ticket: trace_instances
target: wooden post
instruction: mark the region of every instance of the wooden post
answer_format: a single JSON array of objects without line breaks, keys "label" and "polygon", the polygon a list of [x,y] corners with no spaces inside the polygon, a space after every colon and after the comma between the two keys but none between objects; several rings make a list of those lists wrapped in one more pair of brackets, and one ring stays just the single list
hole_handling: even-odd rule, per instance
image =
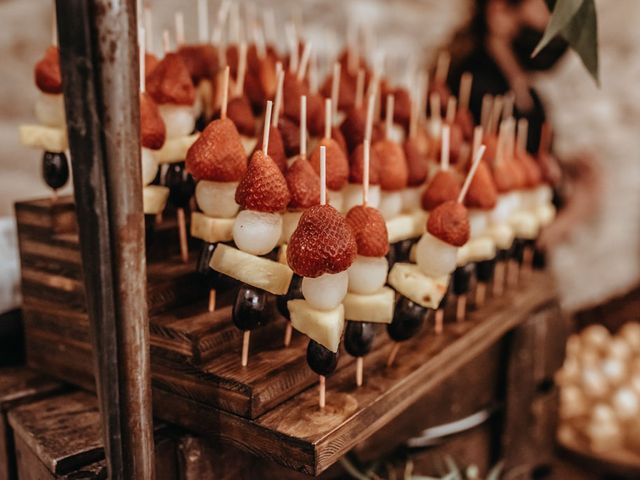
[{"label": "wooden post", "polygon": [[74,188],[83,270],[103,428],[103,438],[111,479],[154,479],[148,316],[146,292],[146,273],[140,153],[138,53],[135,0],[116,2],[108,0],[67,0],[56,2],[66,117],[74,180]]}]

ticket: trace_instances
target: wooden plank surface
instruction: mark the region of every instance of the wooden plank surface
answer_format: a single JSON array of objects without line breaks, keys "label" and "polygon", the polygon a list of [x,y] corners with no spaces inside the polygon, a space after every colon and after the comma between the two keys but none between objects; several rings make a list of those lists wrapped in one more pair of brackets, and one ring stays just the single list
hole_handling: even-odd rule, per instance
[{"label": "wooden plank surface", "polygon": [[199,402],[156,389],[154,396],[155,410],[159,416],[190,429],[211,435],[215,435],[256,454],[309,474],[318,474],[326,469],[357,444],[390,423],[409,406],[494,344],[506,333],[554,300],[553,285],[544,274],[536,274],[530,283],[491,302],[484,308],[470,314],[467,322],[447,325],[443,334],[439,336],[423,333],[401,349],[394,367],[385,369],[384,364],[391,346],[387,343],[367,357],[366,384],[359,389],[355,388],[353,369],[342,368],[327,381],[327,407],[322,410],[317,407],[317,392],[315,387],[306,390],[252,421],[212,409]]}]

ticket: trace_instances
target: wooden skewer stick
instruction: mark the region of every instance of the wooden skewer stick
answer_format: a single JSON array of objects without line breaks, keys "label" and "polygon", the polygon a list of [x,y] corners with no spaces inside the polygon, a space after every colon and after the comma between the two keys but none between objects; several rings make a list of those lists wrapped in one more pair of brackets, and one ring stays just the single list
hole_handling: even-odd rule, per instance
[{"label": "wooden skewer stick", "polygon": [[368,201],[368,197],[370,177],[370,141],[366,138],[363,143],[363,181],[362,202],[363,206],[367,207]]},{"label": "wooden skewer stick", "polygon": [[474,154],[473,161],[469,170],[457,199],[458,204],[462,204],[467,193],[471,183],[484,154],[486,149],[486,145],[481,145]]},{"label": "wooden skewer stick", "polygon": [[480,124],[485,132],[488,132],[488,124],[493,102],[493,98],[489,94],[485,94],[482,99],[481,112],[480,120]]},{"label": "wooden skewer stick", "polygon": [[246,329],[243,333],[243,338],[241,358],[241,365],[245,368],[248,364],[248,359],[249,353],[250,339],[251,331]]},{"label": "wooden skewer stick", "polygon": [[331,138],[332,123],[331,118],[332,120],[332,103],[331,99],[325,99],[325,123],[324,128],[325,126],[324,138],[327,139]]},{"label": "wooden skewer stick", "polygon": [[185,212],[183,208],[177,208],[177,217],[179,233],[179,237],[181,258],[184,263],[188,263],[188,245],[186,227]]},{"label": "wooden skewer stick", "polygon": [[364,357],[361,356],[356,358],[356,384],[358,387],[362,386],[364,377]]},{"label": "wooden skewer stick", "polygon": [[267,101],[267,104],[265,114],[264,126],[263,130],[262,149],[264,155],[268,155],[268,151],[270,132],[271,117],[272,113],[273,103],[272,101]]},{"label": "wooden skewer stick", "polygon": [[225,68],[223,76],[222,90],[221,113],[221,119],[226,119],[227,117],[228,96],[229,92],[229,87],[230,67],[227,65]]},{"label": "wooden skewer stick", "polygon": [[447,108],[446,113],[445,120],[447,124],[452,125],[455,121],[456,112],[457,106],[457,102],[456,97],[450,96],[447,103]]},{"label": "wooden skewer stick", "polygon": [[309,63],[311,51],[311,43],[307,42],[304,47],[299,66],[297,72],[297,80],[302,81],[306,75],[307,67]]},{"label": "wooden skewer stick", "polygon": [[200,44],[207,44],[209,37],[209,25],[208,4],[208,0],[198,0],[197,8],[198,30],[198,36]]},{"label": "wooden skewer stick", "polygon": [[444,318],[444,309],[442,308],[438,308],[435,313],[435,323],[434,328],[435,334],[439,335],[442,334],[443,330]]},{"label": "wooden skewer stick", "polygon": [[170,36],[170,32],[167,30],[163,30],[163,36],[162,34],[163,44],[163,50],[165,55],[170,52],[171,48]]},{"label": "wooden skewer stick", "polygon": [[394,342],[388,358],[387,361],[386,365],[388,368],[392,366],[394,362],[400,348],[400,342]]},{"label": "wooden skewer stick", "polygon": [[298,68],[299,62],[299,49],[297,36],[295,26],[293,23],[288,23],[285,27],[285,32],[290,51],[289,71],[295,74]]},{"label": "wooden skewer stick", "polygon": [[466,294],[456,296],[456,321],[461,322],[465,320],[466,316],[466,310],[467,298]]},{"label": "wooden skewer stick", "polygon": [[504,96],[503,105],[503,118],[508,119],[513,117],[513,113],[515,100],[515,94],[510,91]]},{"label": "wooden skewer stick", "polygon": [[420,98],[419,85],[414,85],[414,86],[411,98],[411,103],[409,125],[409,138],[413,139],[416,137],[418,130],[419,112]]},{"label": "wooden skewer stick", "polygon": [[184,27],[184,17],[183,12],[180,10],[175,13],[175,29],[176,43],[178,47],[182,46],[185,42]]},{"label": "wooden skewer stick", "polygon": [[155,49],[153,33],[153,20],[151,10],[149,7],[144,7],[144,20],[145,36],[145,40],[146,50],[150,52],[155,53]]},{"label": "wooden skewer stick", "polygon": [[450,154],[449,150],[450,134],[450,128],[447,124],[442,127],[441,140],[441,153],[440,164],[441,170],[445,171],[449,169],[449,158]]},{"label": "wooden skewer stick", "polygon": [[338,109],[339,101],[339,91],[340,83],[341,67],[339,62],[335,62],[333,66],[332,80],[331,89],[331,98],[333,110],[332,111],[332,125],[335,120]]},{"label": "wooden skewer stick", "polygon": [[485,302],[486,296],[486,294],[487,284],[483,282],[478,282],[476,286],[475,295],[475,304],[476,308],[479,308],[483,306]]},{"label": "wooden skewer stick", "polygon": [[505,270],[506,266],[505,261],[498,261],[495,267],[492,290],[492,294],[495,296],[500,296],[504,292],[505,274]]},{"label": "wooden skewer stick", "polygon": [[326,380],[325,376],[321,375],[319,377],[319,408],[324,409],[326,405]]},{"label": "wooden skewer stick", "polygon": [[210,289],[209,294],[208,309],[209,313],[215,311],[216,303],[216,290],[214,289]]},{"label": "wooden skewer stick", "polygon": [[235,88],[235,97],[239,97],[242,96],[244,90],[244,86],[247,67],[247,46],[246,42],[241,42],[239,48],[238,67]]},{"label": "wooden skewer stick", "polygon": [[540,140],[538,154],[543,154],[549,152],[551,148],[552,132],[551,126],[548,122],[544,122],[541,129]]},{"label": "wooden skewer stick", "polygon": [[370,143],[372,138],[373,119],[374,115],[375,103],[375,95],[371,94],[368,98],[367,113],[365,131],[365,140]]},{"label": "wooden skewer stick", "polygon": [[503,97],[501,96],[496,96],[493,101],[493,105],[491,111],[488,122],[487,129],[488,132],[494,134],[496,133],[499,125],[502,113]]},{"label": "wooden skewer stick", "polygon": [[320,205],[326,205],[327,203],[326,173],[326,146],[322,145],[320,148]]},{"label": "wooden skewer stick", "polygon": [[441,51],[438,57],[436,66],[436,70],[434,75],[434,79],[436,83],[446,83],[450,64],[451,58],[449,52],[445,51]]},{"label": "wooden skewer stick", "polygon": [[55,5],[55,1],[54,4],[54,8],[52,8],[52,14],[51,35],[51,42],[52,46],[57,47],[58,45],[57,23],[57,17]]},{"label": "wooden skewer stick", "polygon": [[284,72],[281,68],[277,75],[277,86],[274,106],[272,126],[276,128],[278,127],[280,114],[282,106],[283,90]]},{"label": "wooden skewer stick", "polygon": [[471,91],[473,79],[473,74],[469,72],[465,72],[461,77],[459,91],[459,110],[468,110],[470,102]]},{"label": "wooden skewer stick", "polygon": [[362,105],[364,98],[365,74],[364,69],[359,69],[358,72],[356,81],[355,102],[355,107],[359,109]]},{"label": "wooden skewer stick", "polygon": [[385,137],[388,141],[391,137],[391,134],[393,126],[394,104],[394,95],[389,94],[386,98],[385,127]]},{"label": "wooden skewer stick", "polygon": [[306,114],[307,106],[307,100],[306,95],[301,95],[300,118],[300,155],[302,158],[306,158],[307,152],[307,145],[306,120],[307,112]]},{"label": "wooden skewer stick", "polygon": [[429,101],[430,99],[430,109],[431,117],[432,121],[441,122],[441,107],[440,96],[436,91],[430,95]]},{"label": "wooden skewer stick", "polygon": [[527,148],[528,128],[528,120],[525,118],[520,118],[517,123],[517,135],[516,146],[518,153],[522,154],[526,152]]},{"label": "wooden skewer stick", "polygon": [[430,101],[428,93],[429,89],[429,77],[426,71],[421,71],[418,77],[419,90],[419,101],[420,117],[424,120],[426,120],[427,113],[429,106],[429,101]]}]

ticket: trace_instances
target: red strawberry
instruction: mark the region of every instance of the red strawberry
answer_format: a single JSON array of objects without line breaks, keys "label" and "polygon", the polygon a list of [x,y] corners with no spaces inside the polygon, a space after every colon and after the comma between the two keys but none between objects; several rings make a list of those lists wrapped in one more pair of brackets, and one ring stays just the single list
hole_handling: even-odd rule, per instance
[{"label": "red strawberry", "polygon": [[[295,74],[287,71],[284,76],[283,89],[283,102],[285,115],[295,122],[298,122],[300,118],[300,98],[303,94],[309,97],[307,87],[301,82],[297,80]],[[309,115],[310,111],[309,106],[309,98],[307,98],[307,114]]]},{"label": "red strawberry", "polygon": [[164,144],[166,137],[166,128],[157,106],[150,96],[143,92],[140,97],[140,120],[141,142],[142,147],[154,150],[160,149]]},{"label": "red strawberry", "polygon": [[315,136],[320,136],[324,135],[325,125],[325,104],[324,99],[321,95],[309,93],[307,96],[307,125],[310,133]]},{"label": "red strawberry", "polygon": [[347,270],[354,260],[357,254],[357,246],[353,235],[344,218],[339,212],[329,205],[318,205],[310,208],[303,213],[297,227],[290,240],[287,251],[287,261],[292,270],[300,276],[315,278],[325,273],[334,274]]},{"label": "red strawberry", "polygon": [[428,211],[431,211],[444,202],[451,200],[456,200],[461,190],[461,180],[458,174],[451,170],[439,170],[434,176],[428,184],[422,196],[422,208]]},{"label": "red strawberry", "polygon": [[146,79],[146,88],[148,92],[157,104],[175,104],[192,106],[195,100],[195,89],[189,71],[182,58],[177,53],[168,53],[158,64]]},{"label": "red strawberry", "polygon": [[305,209],[320,203],[320,183],[318,176],[309,162],[302,157],[298,157],[292,164],[287,171],[285,175],[287,183],[291,196],[291,200],[289,204],[289,208],[294,209]]},{"label": "red strawberry", "polygon": [[452,246],[460,247],[468,242],[470,235],[470,227],[467,209],[462,205],[454,201],[447,201],[437,207],[431,212],[427,221],[427,231],[437,238]]},{"label": "red strawberry", "polygon": [[381,116],[386,117],[386,98],[389,94],[394,96],[394,107],[393,116],[394,122],[399,124],[408,129],[411,111],[411,98],[409,93],[406,89],[401,87],[393,88],[387,87],[382,92]]},{"label": "red strawberry", "polygon": [[510,162],[504,161],[493,162],[492,174],[495,186],[496,186],[498,193],[505,193],[515,189],[515,182],[513,176],[513,172],[510,165]]},{"label": "red strawberry", "polygon": [[350,209],[346,216],[346,220],[354,235],[357,246],[357,251],[359,255],[370,257],[384,257],[389,251],[388,234],[385,220],[377,209],[370,207],[359,205]]},{"label": "red strawberry", "polygon": [[[350,109],[354,105],[355,99],[355,78],[350,78],[347,74],[346,69],[341,68],[341,73],[339,81],[338,104],[339,111]],[[333,75],[329,75],[320,89],[320,93],[325,97],[330,98],[332,94]]]},{"label": "red strawberry", "polygon": [[366,108],[360,107],[362,108],[353,108],[348,111],[340,127],[342,133],[346,141],[350,152],[351,152],[364,141],[366,126]]},{"label": "red strawberry", "polygon": [[496,205],[497,201],[497,190],[488,166],[485,161],[481,161],[471,182],[465,198],[465,205],[471,208],[477,208],[485,210],[493,209]]},{"label": "red strawberry", "polygon": [[526,180],[526,188],[533,188],[537,186],[541,183],[542,179],[542,172],[538,164],[534,158],[526,152],[518,152],[516,158],[520,163],[521,167],[525,174]]},{"label": "red strawberry", "polygon": [[349,173],[349,163],[346,155],[335,140],[324,138],[320,142],[315,148],[310,157],[310,162],[317,174],[320,174],[320,146],[326,146],[326,162],[327,188],[336,191],[340,190],[347,184]]},{"label": "red strawberry", "polygon": [[416,137],[414,138],[408,138],[403,145],[408,171],[408,186],[418,186],[423,184],[427,178],[428,170],[428,157],[422,148],[421,141]]},{"label": "red strawberry", "polygon": [[[364,148],[363,144],[361,144],[354,149],[350,157],[350,163],[349,182],[351,183],[362,184],[364,179]],[[369,185],[380,185],[379,166],[379,159],[375,151],[371,148],[370,152],[369,167]]]},{"label": "red strawberry", "polygon": [[290,195],[285,178],[279,168],[270,157],[259,150],[252,155],[245,175],[240,182],[237,188],[235,198],[236,202],[245,209],[263,212],[277,212],[285,210],[290,200]]},{"label": "red strawberry", "polygon": [[228,102],[227,107],[227,115],[233,122],[236,126],[240,134],[251,137],[255,135],[255,121],[250,103],[246,97],[241,96],[239,97],[235,97]]},{"label": "red strawberry", "polygon": [[158,64],[159,62],[158,58],[153,54],[148,52],[145,52],[145,81]]},{"label": "red strawberry", "polygon": [[207,44],[199,44],[195,45],[182,45],[177,52],[183,60],[189,72],[193,82],[196,86],[202,79],[214,79],[218,68],[218,54],[216,49],[213,45]]},{"label": "red strawberry", "polygon": [[292,157],[298,154],[300,150],[300,131],[297,123],[286,117],[280,117],[278,124],[278,130],[279,130],[287,157]]},{"label": "red strawberry", "polygon": [[[271,125],[269,133],[269,137],[268,154],[282,172],[284,173],[287,168],[287,157],[285,151],[282,137],[279,130]],[[254,148],[252,155],[257,151],[262,149],[263,130],[261,130],[258,137],[260,140]]]},{"label": "red strawberry", "polygon": [[38,88],[45,93],[56,94],[62,93],[62,82],[60,69],[58,48],[54,46],[50,46],[46,51],[44,57],[36,64],[34,73],[35,77],[35,82]]},{"label": "red strawberry", "polygon": [[196,180],[205,180],[221,182],[232,182],[240,180],[247,170],[247,158],[236,127],[230,118],[214,120],[209,124],[187,152],[186,161],[187,168]]},{"label": "red strawberry", "polygon": [[339,145],[342,150],[344,154],[348,156],[349,152],[344,135],[342,133],[339,127],[333,126],[331,129],[331,138]]},{"label": "red strawberry", "polygon": [[409,174],[406,159],[402,148],[396,143],[389,140],[382,140],[375,143],[372,149],[379,160],[380,178],[380,183],[382,190],[389,191],[397,191],[406,188]]},{"label": "red strawberry", "polygon": [[471,142],[473,137],[474,123],[473,117],[469,109],[458,109],[455,119],[455,123],[460,127],[462,133],[465,140]]}]

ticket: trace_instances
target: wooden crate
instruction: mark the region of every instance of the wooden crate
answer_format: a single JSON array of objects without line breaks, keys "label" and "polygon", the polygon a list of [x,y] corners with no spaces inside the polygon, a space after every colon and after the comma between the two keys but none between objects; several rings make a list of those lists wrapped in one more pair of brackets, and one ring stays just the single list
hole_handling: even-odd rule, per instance
[{"label": "wooden crate", "polygon": [[[553,283],[544,273],[536,273],[519,287],[469,314],[467,322],[446,324],[443,335],[434,336],[432,327],[404,344],[392,369],[384,366],[392,345],[384,333],[377,336],[375,349],[365,360],[365,386],[355,388],[353,359],[342,353],[338,371],[327,380],[328,404],[323,411],[317,407],[316,377],[305,363],[306,339],[296,334],[290,348],[281,348],[284,320],[278,319],[252,335],[252,350],[248,368],[240,365],[241,332],[232,325],[229,306],[212,313],[205,312],[207,292],[195,272],[194,257],[186,266],[173,257],[148,265],[154,414],[160,418],[291,468],[314,476],[326,471],[345,453],[402,418],[404,412],[417,403],[432,403],[443,395],[462,395],[466,384],[452,382],[466,367],[471,373],[479,358],[504,340],[505,336],[541,313],[552,322],[534,321],[536,325],[562,322],[557,313]],[[93,388],[91,350],[79,268],[78,240],[66,233],[34,231],[19,226],[19,241],[26,271],[25,312],[28,364],[87,388]],[[519,365],[532,371],[524,377],[536,384],[553,376],[558,348],[548,341],[554,328],[528,329],[516,348],[541,348],[542,344],[552,346],[550,351]],[[518,376],[509,376],[503,364],[494,368],[504,390],[502,397],[511,404],[521,403],[526,396],[513,394],[507,383],[517,384]],[[434,421],[448,416],[446,400],[431,412]],[[533,425],[530,414],[519,424],[524,436]],[[429,420],[413,426],[428,427]],[[42,215],[56,215],[52,209]],[[503,451],[511,448],[505,441]],[[506,337],[510,347],[515,342]],[[526,387],[535,392],[537,387]],[[440,387],[450,381],[449,387]]]}]

